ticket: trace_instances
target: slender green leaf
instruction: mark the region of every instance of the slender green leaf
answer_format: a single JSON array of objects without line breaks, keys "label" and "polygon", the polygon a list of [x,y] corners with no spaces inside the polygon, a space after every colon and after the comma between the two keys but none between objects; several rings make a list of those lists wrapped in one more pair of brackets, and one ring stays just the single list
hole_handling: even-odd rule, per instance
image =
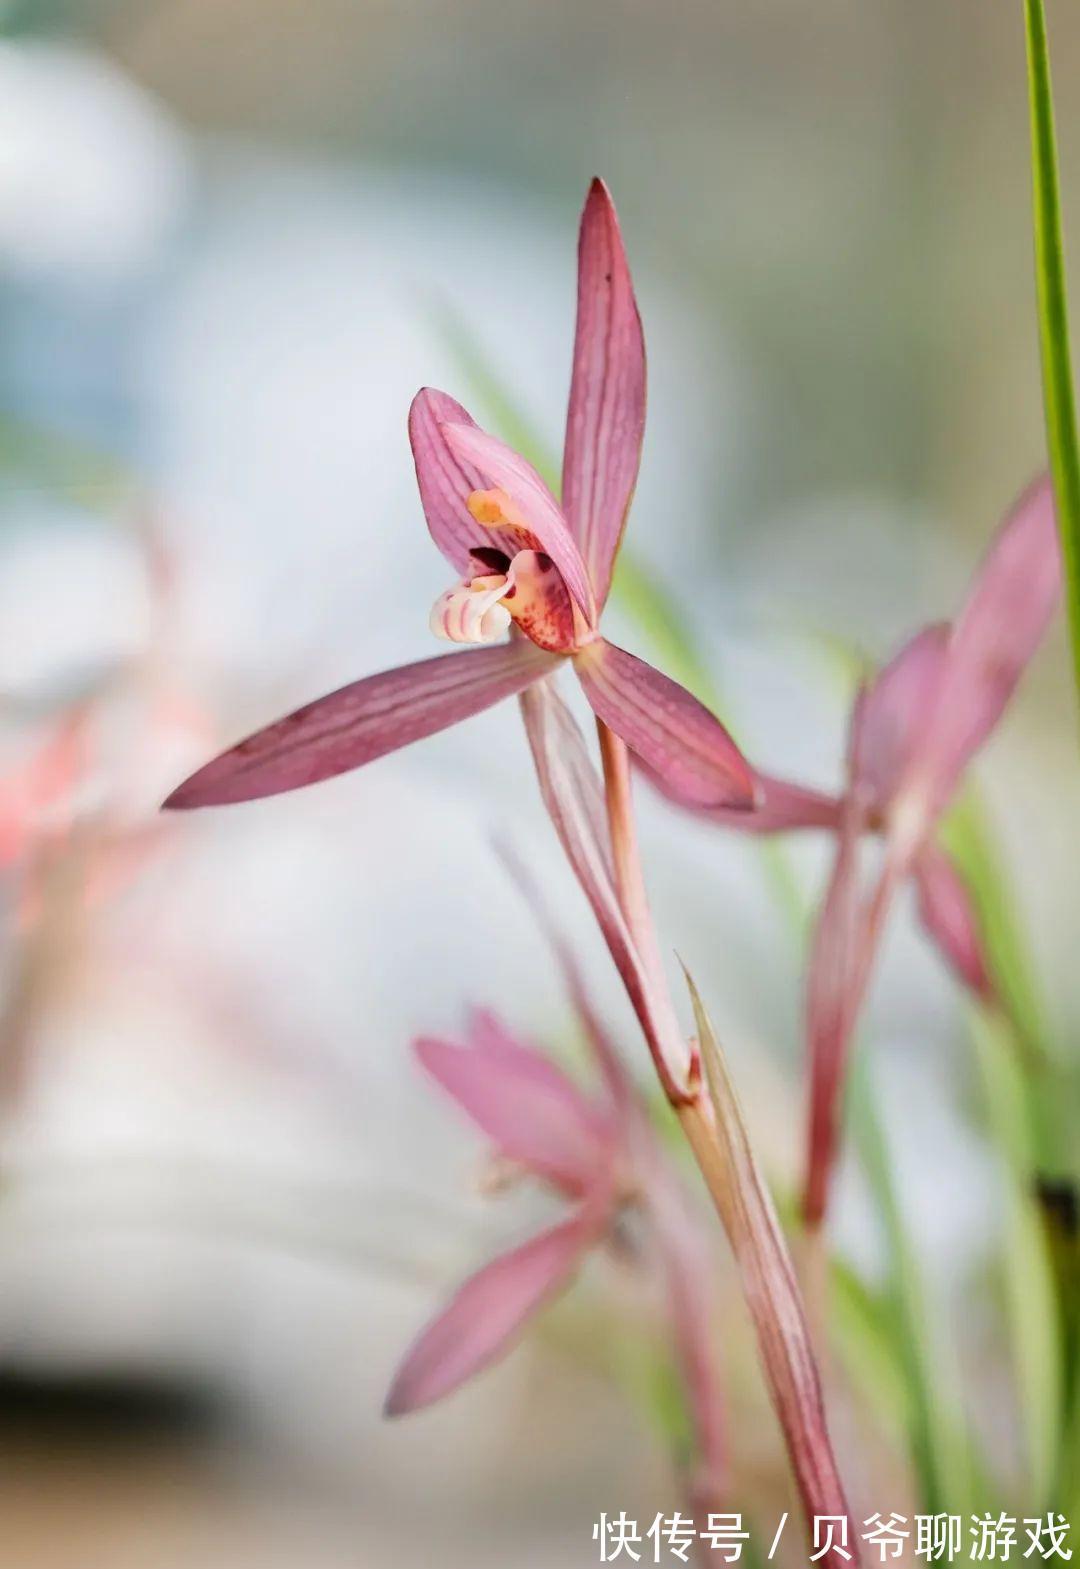
[{"label": "slender green leaf", "polygon": [[1036,285],[1047,444],[1065,567],[1067,601],[1075,680],[1080,691],[1080,462],[1069,336],[1066,280],[1051,73],[1043,0],[1024,0],[1027,45]]},{"label": "slender green leaf", "polygon": [[993,977],[1032,1063],[1053,1059],[1055,1050],[1044,1015],[1043,1004],[1029,947],[1019,921],[1017,900],[981,796],[974,784],[969,783],[944,825],[943,838],[955,860],[974,899]]},{"label": "slender green leaf", "polygon": [[913,1458],[919,1476],[921,1505],[929,1512],[968,1513],[975,1505],[973,1459],[959,1396],[946,1377],[935,1324],[930,1313],[917,1254],[913,1247],[895,1188],[886,1131],[878,1112],[867,1051],[854,1053],[848,1089],[849,1116],[863,1167],[874,1193],[888,1244],[888,1298],[896,1320],[896,1342],[900,1350],[907,1378],[910,1401],[908,1416]]},{"label": "slender green leaf", "polygon": [[974,898],[995,984],[1001,997],[1005,1015],[1002,1026],[1019,1060],[1019,1086],[1028,1118],[1033,1164],[1042,1175],[1056,1177],[1067,1174],[1076,1162],[1075,1119],[1079,1111],[1074,1068],[1047,1023],[1041,991],[1029,947],[1018,914],[1018,903],[981,796],[970,783],[945,825],[943,836]]},{"label": "slender green leaf", "polygon": [[429,304],[429,315],[436,333],[460,369],[461,375],[471,390],[470,401],[475,402],[503,440],[528,459],[557,494],[560,465],[549,443],[540,436],[537,427],[505,384],[492,361],[484,352],[476,335],[458,313],[445,300],[435,300]]},{"label": "slender green leaf", "polygon": [[1036,1196],[1037,1171],[1021,1061],[1008,1037],[1008,1021],[982,1010],[974,1019],[973,1034],[992,1138],[1003,1162],[1004,1212],[1003,1216],[1005,1288],[1014,1354],[1014,1374],[1024,1442],[1028,1487],[1025,1494],[1035,1508],[1060,1507],[1051,1496],[1058,1468],[1061,1438],[1062,1337],[1047,1238]]}]

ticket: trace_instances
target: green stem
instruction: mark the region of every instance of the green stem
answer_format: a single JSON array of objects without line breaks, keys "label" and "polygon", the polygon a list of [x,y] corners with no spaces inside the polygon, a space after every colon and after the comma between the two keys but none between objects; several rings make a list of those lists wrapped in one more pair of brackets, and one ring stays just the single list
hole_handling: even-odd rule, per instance
[{"label": "green stem", "polygon": [[1025,0],[1025,12],[1030,112],[1035,265],[1047,445],[1065,568],[1067,601],[1075,680],[1080,691],[1080,463],[1069,337],[1066,281],[1052,87],[1043,0]]}]

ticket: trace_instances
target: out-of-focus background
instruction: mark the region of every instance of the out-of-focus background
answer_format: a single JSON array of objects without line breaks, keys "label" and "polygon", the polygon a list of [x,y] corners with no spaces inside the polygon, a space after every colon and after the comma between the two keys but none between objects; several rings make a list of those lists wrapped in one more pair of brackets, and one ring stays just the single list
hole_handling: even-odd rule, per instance
[{"label": "out-of-focus background", "polygon": [[[157,4],[12,2],[0,44],[0,739],[4,764],[3,1147],[0,1193],[0,1562],[23,1569],[173,1569],[593,1563],[599,1511],[651,1515],[679,1503],[646,1414],[599,1352],[623,1306],[602,1265],[510,1361],[433,1413],[385,1425],[379,1409],[396,1358],[454,1281],[543,1212],[522,1194],[494,1204],[477,1196],[478,1143],[419,1076],[408,1049],[417,1030],[454,1031],[470,1002],[486,1002],[556,1046],[572,1033],[551,960],[491,843],[508,838],[545,884],[634,1063],[641,1044],[540,810],[512,705],[365,771],[292,797],[165,822],[154,811],[171,786],[218,747],[341,681],[432,651],[425,620],[447,572],[425,533],[405,437],[405,410],[420,384],[444,386],[489,420],[474,362],[486,361],[554,448],[568,384],[577,213],[590,175],[604,174],[619,204],[650,348],[650,422],[631,538],[710,654],[737,735],[758,762],[823,785],[839,782],[847,685],[839,645],[880,659],[918,621],[949,613],[998,517],[1043,458],[1031,267],[1021,7],[938,0],[553,0],[160,0]],[[901,910],[866,1027],[906,1214],[940,1303],[939,1325],[978,1390],[994,1323],[970,1314],[1001,1224],[992,1167],[969,1113],[974,1091],[960,998]],[[706,986],[770,1173],[783,1185],[798,1167],[800,959],[753,849],[643,804],[645,846],[660,930]],[[1058,628],[979,769],[1032,937],[1052,1029],[1067,1037],[1079,1011],[1073,914],[1079,770]],[[745,1479],[781,1468],[735,1299],[725,1339]],[[1080,24],[1061,6],[1053,25],[1067,216],[1080,218]],[[857,1171],[844,1172],[836,1243],[871,1282],[882,1252]],[[992,1449],[1013,1444],[1006,1402],[991,1391],[982,1421]],[[827,846],[794,852],[809,895],[821,886]]]}]

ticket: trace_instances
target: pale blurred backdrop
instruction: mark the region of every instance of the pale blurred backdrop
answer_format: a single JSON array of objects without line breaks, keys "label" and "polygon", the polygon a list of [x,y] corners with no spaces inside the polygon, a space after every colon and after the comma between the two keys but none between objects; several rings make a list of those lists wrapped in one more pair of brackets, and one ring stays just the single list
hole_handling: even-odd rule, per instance
[{"label": "pale blurred backdrop", "polygon": [[[667,1463],[644,1418],[591,1355],[611,1290],[601,1271],[509,1362],[435,1412],[388,1426],[379,1407],[397,1356],[455,1279],[533,1219],[528,1200],[477,1197],[478,1144],[420,1079],[407,1048],[417,1030],[452,1030],[474,1000],[557,1043],[571,1028],[550,958],[491,844],[508,837],[542,879],[636,1065],[641,1045],[538,805],[512,708],[303,795],[158,824],[159,799],[213,749],[344,680],[432,651],[425,617],[446,573],[424,530],[404,431],[408,400],[423,382],[447,387],[485,418],[459,339],[488,359],[551,447],[558,441],[569,371],[577,211],[593,173],[612,185],[637,281],[650,355],[650,423],[631,535],[711,654],[735,730],[757,761],[826,785],[839,779],[846,694],[836,643],[882,658],[918,620],[949,613],[999,514],[1042,461],[1020,6],[974,0],[403,0],[161,0],[154,4],[8,0],[0,60],[0,745],[17,780],[72,706],[87,712],[73,810],[11,792],[5,881],[4,1048],[22,1065],[5,1089],[0,1226],[0,1564],[16,1569],[240,1569],[591,1564],[597,1513],[675,1507]],[[661,933],[706,985],[769,1169],[783,1183],[798,1165],[800,964],[752,849],[643,804],[645,847]],[[956,992],[902,913],[875,990],[868,1027],[913,1230],[944,1300],[978,1277],[998,1224],[991,1173],[965,1112],[971,1095]],[[1080,1011],[1074,913],[1080,771],[1059,626],[980,768],[1029,922],[1054,1029],[1070,1032]],[[1080,19],[1059,4],[1052,15],[1067,219],[1080,222]],[[726,1339],[733,1383],[755,1414],[736,1461],[749,1473],[778,1447],[736,1309]],[[64,830],[63,860],[95,864],[48,923],[26,907],[25,862]],[[849,1171],[836,1224],[839,1243],[872,1279],[879,1244]],[[809,892],[821,885],[824,846],[796,852]]]}]

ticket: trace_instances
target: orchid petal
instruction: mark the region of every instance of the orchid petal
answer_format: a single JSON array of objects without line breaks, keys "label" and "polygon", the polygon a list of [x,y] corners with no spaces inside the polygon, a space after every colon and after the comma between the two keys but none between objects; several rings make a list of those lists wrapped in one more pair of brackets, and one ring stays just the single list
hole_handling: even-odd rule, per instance
[{"label": "orchid petal", "polygon": [[989,551],[950,638],[946,672],[915,768],[923,776],[934,810],[942,810],[962,771],[996,726],[1025,669],[1035,653],[1056,608],[1061,588],[1061,560],[1051,483],[1046,476],[1028,488],[1005,521]]},{"label": "orchid petal", "polygon": [[841,1095],[850,1039],[869,975],[873,951],[868,933],[868,908],[860,893],[858,850],[865,823],[864,803],[857,792],[847,797],[831,880],[813,933],[807,975],[806,1017],[809,1063],[809,1121],[804,1209],[807,1223],[814,1226],[823,1219],[838,1145]]},{"label": "orchid petal", "polygon": [[365,678],[309,704],[251,736],[203,767],[175,790],[165,803],[166,808],[181,809],[233,803],[301,788],[358,767],[440,731],[515,694],[552,669],[559,657],[542,651],[523,638],[509,643],[464,653],[441,656]]},{"label": "orchid petal", "polygon": [[753,772],[721,722],[685,689],[643,661],[602,639],[596,639],[575,656],[575,667],[586,696],[595,713],[658,775],[666,780],[686,803],[702,807],[750,808],[757,801]]},{"label": "orchid petal", "polygon": [[544,802],[574,873],[592,908],[645,1035],[666,1093],[675,1101],[685,1097],[691,1055],[665,990],[655,984],[629,932],[615,887],[602,784],[588,754],[580,729],[550,681],[543,681],[521,695],[521,708]]},{"label": "orchid petal", "polygon": [[403,1415],[439,1400],[502,1357],[526,1322],[563,1289],[596,1234],[594,1218],[584,1213],[543,1232],[520,1247],[495,1259],[463,1283],[445,1310],[429,1323],[414,1343],[394,1377],[384,1408],[386,1416]]},{"label": "orchid petal", "polygon": [[841,798],[755,771],[756,802],[752,809],[696,806],[675,788],[670,780],[643,764],[638,764],[642,773],[673,804],[684,807],[716,824],[752,834],[766,835],[790,831],[816,829],[838,830],[842,811]]},{"label": "orchid petal", "polygon": [[432,539],[460,576],[472,577],[476,570],[470,552],[475,549],[497,549],[510,558],[521,546],[520,537],[512,531],[484,527],[474,519],[467,505],[469,496],[484,484],[481,474],[473,465],[462,461],[450,450],[442,427],[447,424],[476,428],[469,413],[447,393],[423,387],[413,400],[408,417],[408,430],[422,505]]},{"label": "orchid petal", "polygon": [[[757,1164],[739,1101],[712,1025],[693,980],[687,972],[713,1118],[707,1133],[698,1122],[683,1121],[694,1140],[738,1265],[774,1409],[781,1424],[807,1526],[812,1531],[818,1517],[848,1517],[847,1502],[829,1436],[820,1377],[799,1288],[769,1190]],[[832,1550],[820,1560],[828,1569],[847,1569],[849,1562],[859,1563],[855,1543],[850,1550]]]},{"label": "orchid petal", "polygon": [[914,865],[920,919],[955,974],[980,998],[988,1001],[994,993],[984,953],[984,947],[975,908],[970,894],[954,863],[942,849],[932,845],[923,850]]},{"label": "orchid petal", "polygon": [[838,828],[842,812],[842,800],[838,797],[758,772],[754,777],[759,795],[757,802],[751,811],[716,808],[709,815],[730,825],[755,834],[768,834],[798,830]]},{"label": "orchid petal", "polygon": [[852,750],[852,771],[855,782],[869,792],[876,806],[883,808],[889,803],[922,737],[944,675],[950,628],[945,624],[935,624],[922,630],[906,644],[880,672],[857,707],[858,723],[853,729]]},{"label": "orchid petal", "polygon": [[514,512],[520,516],[522,526],[539,548],[551,558],[562,577],[570,594],[591,626],[595,615],[593,592],[581,554],[552,493],[534,468],[507,445],[472,424],[448,422],[441,427],[446,443],[459,463],[478,471],[509,500]]},{"label": "orchid petal", "polygon": [[581,1194],[597,1183],[611,1163],[614,1133],[611,1122],[546,1056],[517,1042],[503,1030],[492,1047],[489,1025],[482,1025],[471,1046],[464,1047],[430,1037],[416,1042],[414,1049],[424,1069],[451,1095],[501,1152],[572,1194]]},{"label": "orchid petal", "polygon": [[638,472],[645,421],[646,385],[645,353],[642,329],[614,204],[603,181],[593,180],[583,210],[579,240],[577,322],[563,464],[562,499],[566,519],[579,545],[601,608],[607,596],[614,564]]}]

